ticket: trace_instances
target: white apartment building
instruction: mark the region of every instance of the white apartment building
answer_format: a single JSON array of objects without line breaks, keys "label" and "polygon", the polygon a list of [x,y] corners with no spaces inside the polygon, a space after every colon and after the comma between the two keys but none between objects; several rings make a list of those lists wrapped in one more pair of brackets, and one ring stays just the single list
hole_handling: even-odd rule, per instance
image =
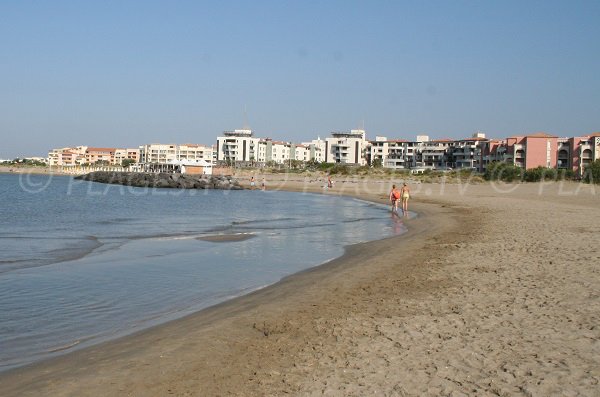
[{"label": "white apartment building", "polygon": [[371,141],[366,151],[366,155],[372,165],[378,159],[381,163],[384,168],[400,169],[407,168],[405,161],[405,153],[406,149],[404,144],[408,141],[402,140],[389,140],[385,137],[380,136],[376,136],[375,141]]},{"label": "white apartment building", "polygon": [[118,165],[122,164],[123,160],[132,160],[137,163],[138,161],[139,163],[140,153],[140,149],[128,148],[126,149],[117,149],[115,150],[114,159],[114,163]]},{"label": "white apartment building", "polygon": [[270,158],[267,158],[267,161],[273,161],[279,164],[283,164],[291,159],[290,152],[291,154],[291,144],[287,142],[273,141],[271,147],[271,154]]},{"label": "white apartment building", "polygon": [[433,140],[426,142],[420,142],[416,147],[416,152],[413,157],[414,167],[418,168],[433,169],[446,169],[451,168],[451,152],[450,148],[454,146],[454,141],[446,139],[441,139],[439,140]]},{"label": "white apartment building", "polygon": [[147,144],[139,147],[139,163],[150,163],[163,164],[176,162],[186,160],[202,160],[212,164],[213,160],[213,148],[197,144]]},{"label": "white apartment building", "polygon": [[462,140],[456,141],[452,151],[452,159],[453,167],[457,169],[469,169],[481,171],[483,170],[483,153],[485,145],[489,140],[485,139],[485,135],[478,133],[474,137]]},{"label": "white apartment building", "polygon": [[309,142],[304,142],[300,145],[307,147],[310,153],[309,156],[309,160],[313,160],[317,162],[324,162],[325,158],[325,152],[326,142],[319,137],[317,139]]},{"label": "white apartment building", "polygon": [[352,130],[349,132],[331,132],[332,136],[325,139],[325,155],[324,162],[331,163],[351,164],[362,165],[366,165],[365,150],[369,144],[366,140],[366,135],[364,130]]},{"label": "white apartment building", "polygon": [[260,139],[255,147],[256,159],[255,157],[256,162],[263,164],[272,161],[276,162],[278,164],[282,164],[293,158],[294,149],[292,144],[288,142],[274,141],[268,137],[264,139]]},{"label": "white apartment building", "polygon": [[371,165],[377,159],[381,160],[384,167],[395,169],[438,169],[465,168],[481,170],[482,166],[482,155],[486,142],[489,142],[482,133],[477,133],[471,138],[460,140],[453,140],[445,139],[431,140],[425,135],[419,135],[415,141],[395,140],[389,140],[385,137],[376,137],[375,141],[370,141],[366,152]]},{"label": "white apartment building", "polygon": [[311,160],[311,152],[310,147],[309,147],[305,145],[300,144],[296,145],[293,145],[293,155],[292,159],[295,160],[300,161],[307,162]]},{"label": "white apartment building", "polygon": [[250,162],[259,161],[258,145],[260,140],[259,138],[254,138],[251,129],[240,129],[232,131],[225,131],[222,136],[217,137],[217,161],[238,162]]}]

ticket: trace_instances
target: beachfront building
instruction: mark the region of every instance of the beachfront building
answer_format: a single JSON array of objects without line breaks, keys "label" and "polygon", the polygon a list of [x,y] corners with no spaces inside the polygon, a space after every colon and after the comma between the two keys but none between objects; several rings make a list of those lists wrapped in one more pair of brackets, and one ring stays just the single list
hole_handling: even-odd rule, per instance
[{"label": "beachfront building", "polygon": [[213,147],[196,144],[156,144],[147,144],[139,147],[139,162],[146,164],[165,164],[178,161],[193,160],[191,161],[201,160],[212,163],[213,155]]},{"label": "beachfront building", "polygon": [[258,146],[260,139],[253,137],[253,132],[249,129],[238,129],[231,131],[224,131],[222,136],[217,137],[217,162],[225,162],[229,164],[244,163],[252,163],[258,161]]},{"label": "beachfront building", "polygon": [[367,162],[371,165],[379,162],[383,167],[393,169],[402,169],[407,168],[405,163],[406,157],[406,148],[405,146],[406,140],[389,140],[385,137],[377,135],[375,141],[370,141],[366,149],[366,154]]},{"label": "beachfront building", "polygon": [[[541,132],[527,135],[509,137],[503,140],[489,140],[483,145],[481,167],[483,171],[490,162],[503,162],[527,169],[542,167],[557,168],[558,163],[559,137]],[[561,147],[564,155],[564,143]]]},{"label": "beachfront building", "polygon": [[451,154],[451,163],[453,168],[458,169],[468,169],[482,172],[484,168],[483,156],[485,144],[490,141],[485,138],[485,134],[481,133],[476,133],[473,137],[457,141],[454,143]]},{"label": "beachfront building", "polygon": [[140,153],[140,149],[129,148],[125,149],[116,149],[114,157],[114,164],[118,165],[122,164],[124,160],[130,160],[135,163],[139,163]]},{"label": "beachfront building", "polygon": [[365,130],[359,129],[357,130],[352,130],[349,132],[332,132],[330,137],[325,139],[325,152],[324,162],[329,163],[335,163],[361,165],[365,165],[366,163],[365,151],[368,145]]},{"label": "beachfront building", "polygon": [[489,140],[483,149],[482,164],[483,170],[490,163],[494,161],[504,162],[528,169],[539,167],[562,169],[571,169],[577,176],[582,176],[587,165],[600,158],[600,133],[596,133],[585,136],[566,138],[562,138],[541,132],[528,135],[510,137],[503,140]]},{"label": "beachfront building", "polygon": [[187,159],[181,160],[171,159],[162,163],[141,163],[130,166],[130,171],[137,172],[164,173],[176,173],[200,175],[212,175],[213,171],[213,163],[202,159]]},{"label": "beachfront building", "polygon": [[307,162],[311,160],[311,152],[310,147],[307,146],[302,144],[293,144],[292,147],[291,156],[291,160],[294,160],[303,162]]},{"label": "beachfront building", "polygon": [[115,164],[115,156],[116,148],[89,147],[85,150],[85,164],[104,164],[106,165]]},{"label": "beachfront building", "polygon": [[586,167],[594,161],[600,159],[600,131],[586,136],[568,138],[565,143],[563,139],[559,144],[558,160],[561,167],[569,168],[573,170],[577,176],[582,176]]},{"label": "beachfront building", "polygon": [[426,141],[414,146],[416,150],[413,157],[413,162],[411,168],[426,169],[437,169],[446,170],[452,168],[452,152],[455,142],[455,141],[448,139],[438,139],[436,140]]},{"label": "beachfront building", "polygon": [[48,162],[49,166],[62,166],[69,167],[74,166],[81,165],[85,163],[85,154],[88,147],[86,146],[79,146],[75,147],[68,147],[53,149],[48,153]]},{"label": "beachfront building", "polygon": [[103,148],[83,146],[69,147],[53,149],[48,153],[48,165],[53,166],[70,167],[92,165],[121,165],[124,159],[131,159],[137,162],[139,157],[139,149],[133,149]]},{"label": "beachfront building", "polygon": [[262,138],[257,141],[256,145],[253,146],[255,155],[250,161],[253,163],[257,163],[263,165],[267,163],[272,162],[279,164],[283,164],[291,159],[293,151],[293,146],[290,142],[274,141],[270,138]]},{"label": "beachfront building", "polygon": [[509,151],[513,154],[513,164],[526,169],[530,169],[540,167],[550,167],[555,168],[557,164],[558,137],[541,132],[529,135],[510,137],[506,139]]},{"label": "beachfront building", "polygon": [[326,141],[318,137],[317,139],[309,142],[304,142],[300,145],[307,147],[309,151],[309,161],[313,161],[321,163],[325,161],[325,155]]},{"label": "beachfront building", "polygon": [[419,172],[429,169],[434,170],[448,170],[453,168],[478,170],[482,169],[483,149],[487,141],[483,133],[477,133],[471,138],[460,140],[440,139],[430,140],[428,135],[418,135],[414,141],[401,140],[397,139],[391,140],[378,135],[374,141],[370,141],[366,151],[368,160],[371,165],[376,161],[381,162],[384,168],[397,169],[408,169]]},{"label": "beachfront building", "polygon": [[290,152],[291,154],[291,147],[292,145],[288,142],[276,141],[272,141],[271,150],[271,157],[267,157],[267,161],[272,161],[278,164],[284,164],[291,159]]}]

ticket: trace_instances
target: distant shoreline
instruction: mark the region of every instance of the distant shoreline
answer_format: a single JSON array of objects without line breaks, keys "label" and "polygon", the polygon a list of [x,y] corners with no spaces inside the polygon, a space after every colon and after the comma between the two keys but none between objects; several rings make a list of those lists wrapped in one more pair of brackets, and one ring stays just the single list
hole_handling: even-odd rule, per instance
[{"label": "distant shoreline", "polygon": [[62,172],[58,172],[47,167],[30,167],[14,166],[0,165],[0,174],[39,174],[44,175],[48,174],[67,175],[67,174]]}]

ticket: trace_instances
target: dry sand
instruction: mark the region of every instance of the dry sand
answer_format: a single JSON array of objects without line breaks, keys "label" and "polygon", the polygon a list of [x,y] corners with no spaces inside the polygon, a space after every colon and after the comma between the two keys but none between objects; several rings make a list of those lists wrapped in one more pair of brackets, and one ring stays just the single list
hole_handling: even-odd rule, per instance
[{"label": "dry sand", "polygon": [[[600,388],[600,187],[571,183],[507,185],[413,185],[411,208],[421,215],[406,222],[410,231],[404,236],[352,246],[343,257],[325,265],[287,278],[276,285],[173,322],[115,341],[0,375],[0,396],[216,396],[220,395],[435,396],[513,396],[598,396]],[[268,187],[352,195],[385,202],[391,181],[369,182],[358,180],[338,181],[333,190],[322,189],[322,181],[306,179],[295,181],[274,176],[268,182]]]}]

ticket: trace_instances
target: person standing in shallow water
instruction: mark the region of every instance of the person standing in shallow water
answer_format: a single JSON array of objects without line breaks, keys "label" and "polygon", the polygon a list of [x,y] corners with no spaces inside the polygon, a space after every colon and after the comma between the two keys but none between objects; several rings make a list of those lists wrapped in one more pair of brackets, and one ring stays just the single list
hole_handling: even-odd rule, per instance
[{"label": "person standing in shallow water", "polygon": [[398,201],[401,197],[401,193],[397,190],[396,185],[392,185],[392,189],[390,193],[389,199],[390,199],[392,206],[391,211],[397,213]]},{"label": "person standing in shallow water", "polygon": [[410,197],[410,189],[407,184],[408,183],[404,182],[402,187],[400,193],[402,204],[402,210],[404,215],[407,215],[408,211],[408,201]]}]

